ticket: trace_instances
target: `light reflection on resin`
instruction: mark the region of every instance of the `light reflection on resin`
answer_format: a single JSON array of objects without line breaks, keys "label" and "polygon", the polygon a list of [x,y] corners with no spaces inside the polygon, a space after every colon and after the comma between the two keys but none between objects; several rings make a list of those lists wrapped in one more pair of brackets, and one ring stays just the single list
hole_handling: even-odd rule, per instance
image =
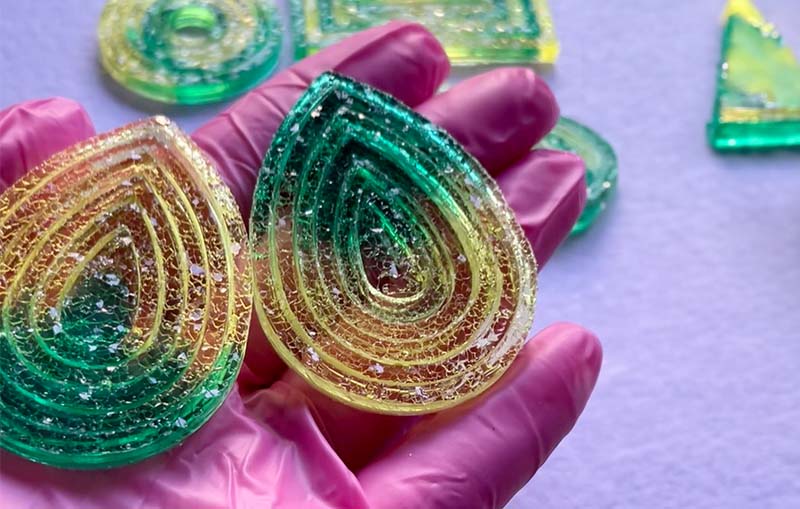
[{"label": "light reflection on resin", "polygon": [[246,234],[240,213],[228,189],[195,145],[165,118],[155,117],[97,137],[63,151],[31,171],[0,196],[0,378],[2,385],[0,404],[0,446],[33,461],[69,468],[102,468],[141,460],[175,445],[201,426],[220,405],[232,386],[241,365],[252,303],[249,260],[245,249],[234,249],[245,244]]},{"label": "light reflection on resin", "polygon": [[536,282],[536,264],[528,242],[492,178],[450,136],[387,95],[338,75],[326,74],[314,82],[286,118],[275,137],[259,175],[251,220],[251,228],[257,312],[273,347],[288,365],[321,391],[348,404],[373,411],[400,414],[423,413],[449,407],[478,395],[500,377],[521,348],[532,324]]}]

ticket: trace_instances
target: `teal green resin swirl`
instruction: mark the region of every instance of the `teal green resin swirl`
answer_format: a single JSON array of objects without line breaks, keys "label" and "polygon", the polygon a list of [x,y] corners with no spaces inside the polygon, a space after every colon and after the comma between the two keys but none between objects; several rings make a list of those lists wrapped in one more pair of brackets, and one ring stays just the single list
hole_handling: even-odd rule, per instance
[{"label": "teal green resin swirl", "polygon": [[536,264],[528,242],[495,183],[478,162],[443,131],[392,98],[370,87],[328,72],[315,80],[278,129],[262,168],[254,194],[250,231],[259,318],[274,348],[283,359],[312,385],[344,403],[378,412],[402,414],[422,413],[447,408],[485,391],[506,370],[524,342],[532,323],[536,281]]}]

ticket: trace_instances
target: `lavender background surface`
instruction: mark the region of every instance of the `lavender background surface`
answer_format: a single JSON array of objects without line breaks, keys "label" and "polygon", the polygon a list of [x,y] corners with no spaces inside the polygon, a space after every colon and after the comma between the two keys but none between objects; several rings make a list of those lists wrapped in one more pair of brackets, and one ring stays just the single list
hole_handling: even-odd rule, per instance
[{"label": "lavender background surface", "polygon": [[[510,508],[800,508],[800,152],[742,156],[717,156],[708,149],[703,128],[710,114],[721,33],[718,18],[725,0],[627,1],[550,0],[563,53],[555,69],[545,77],[558,95],[563,112],[592,125],[617,148],[620,164],[620,189],[606,213],[587,234],[564,244],[542,275],[536,328],[560,319],[578,322],[596,331],[605,345],[605,361],[597,389],[579,424],[528,486],[511,502]],[[0,0],[0,109],[20,100],[60,95],[83,102],[100,132],[156,112],[167,113],[189,131],[224,108],[224,104],[195,108],[165,107],[133,98],[104,77],[97,63],[95,31],[103,0]],[[758,0],[765,17],[777,23],[788,43],[800,54],[800,9],[796,0]]]}]

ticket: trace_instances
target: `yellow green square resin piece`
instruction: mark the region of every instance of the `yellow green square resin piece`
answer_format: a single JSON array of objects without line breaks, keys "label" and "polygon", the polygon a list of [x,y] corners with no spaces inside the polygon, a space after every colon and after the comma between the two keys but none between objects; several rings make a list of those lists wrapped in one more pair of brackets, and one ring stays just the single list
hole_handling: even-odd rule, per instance
[{"label": "yellow green square resin piece", "polygon": [[350,405],[372,411],[399,414],[432,412],[466,401],[490,387],[510,365],[526,339],[533,320],[537,267],[529,244],[491,176],[447,134],[394,99],[367,86],[333,74],[325,74],[316,80],[292,109],[274,137],[257,182],[251,219],[256,311],[268,338],[288,365],[321,391]]},{"label": "yellow green square resin piece", "polygon": [[274,70],[278,63],[282,38],[282,27],[272,0],[109,0],[105,5],[98,27],[101,64],[117,82],[136,93],[151,99],[168,103],[197,104],[219,101],[238,95],[255,86]]},{"label": "yellow green square resin piece", "polygon": [[249,323],[252,300],[249,259],[243,222],[234,198],[200,150],[164,117],[155,117],[94,138],[63,151],[31,171],[0,196],[0,438],[0,447],[33,461],[66,468],[102,468],[139,461],[178,444],[207,421],[227,396],[241,365]]},{"label": "yellow green square resin piece", "polygon": [[724,32],[721,59],[713,117],[708,127],[708,137],[713,148],[720,151],[751,150],[800,146],[800,65],[790,49],[783,46],[781,38],[773,25],[766,22],[750,0],[730,0],[725,11],[726,26]]},{"label": "yellow green square resin piece", "polygon": [[463,1],[443,0],[291,0],[295,45],[295,58],[300,59],[353,33],[396,19],[410,20],[420,22],[433,32],[442,43],[454,65],[463,65],[505,63],[510,64],[555,63],[559,50],[546,0],[467,0]]}]

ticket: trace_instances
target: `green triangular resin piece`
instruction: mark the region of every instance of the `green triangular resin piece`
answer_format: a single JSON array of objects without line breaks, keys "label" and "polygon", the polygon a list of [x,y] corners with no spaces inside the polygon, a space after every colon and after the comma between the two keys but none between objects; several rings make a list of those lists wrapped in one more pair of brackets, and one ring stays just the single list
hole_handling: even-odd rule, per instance
[{"label": "green triangular resin piece", "polygon": [[618,171],[617,157],[612,147],[595,131],[569,118],[562,116],[556,125],[551,131],[535,148],[549,149],[566,151],[576,154],[582,158],[586,167],[587,200],[584,210],[572,229],[572,235],[580,234],[590,227],[604,209],[616,186]]},{"label": "green triangular resin piece", "polygon": [[789,48],[783,46],[781,38],[772,25],[766,23],[749,0],[730,0],[726,11],[727,21],[723,39],[722,53],[713,118],[708,127],[709,140],[713,148],[722,151],[766,149],[781,147],[800,146],[800,65]]},{"label": "green triangular resin piece", "polygon": [[529,244],[491,176],[446,133],[389,96],[360,83],[332,74],[323,74],[293,107],[275,136],[256,184],[251,220],[251,232],[258,316],[272,345],[287,364],[315,387],[347,404],[378,412],[398,414],[426,413],[453,406],[482,392],[501,376],[523,344],[532,324],[537,269]]}]

